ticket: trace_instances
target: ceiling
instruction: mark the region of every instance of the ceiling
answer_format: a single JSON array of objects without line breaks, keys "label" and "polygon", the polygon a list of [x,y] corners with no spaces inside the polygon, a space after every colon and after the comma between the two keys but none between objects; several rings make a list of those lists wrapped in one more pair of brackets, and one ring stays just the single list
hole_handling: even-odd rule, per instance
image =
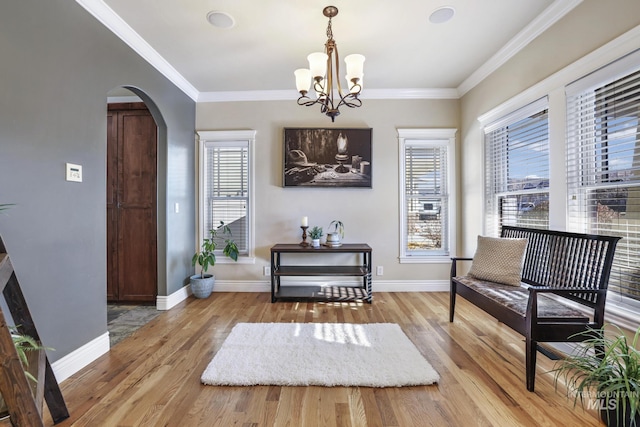
[{"label": "ceiling", "polygon": [[[265,99],[294,99],[297,95],[293,73],[295,69],[308,67],[306,55],[324,49],[328,19],[321,12],[326,5],[336,6],[340,12],[332,21],[333,34],[342,60],[347,54],[360,53],[366,57],[363,98],[456,98],[464,94],[583,0],[396,0],[392,1],[370,0],[75,0],[91,13],[196,101],[211,101]],[[207,14],[212,10],[226,12],[234,18],[236,24],[230,29],[215,28],[207,20]],[[434,24],[429,21],[431,12],[445,5],[455,8],[455,16],[446,23]]]}]

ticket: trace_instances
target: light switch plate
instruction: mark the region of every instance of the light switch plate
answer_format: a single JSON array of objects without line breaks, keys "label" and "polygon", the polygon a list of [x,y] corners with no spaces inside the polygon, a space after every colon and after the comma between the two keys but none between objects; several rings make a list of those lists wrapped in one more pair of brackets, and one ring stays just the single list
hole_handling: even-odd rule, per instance
[{"label": "light switch plate", "polygon": [[82,182],[82,166],[76,164],[66,163],[66,180],[69,181],[78,182]]}]

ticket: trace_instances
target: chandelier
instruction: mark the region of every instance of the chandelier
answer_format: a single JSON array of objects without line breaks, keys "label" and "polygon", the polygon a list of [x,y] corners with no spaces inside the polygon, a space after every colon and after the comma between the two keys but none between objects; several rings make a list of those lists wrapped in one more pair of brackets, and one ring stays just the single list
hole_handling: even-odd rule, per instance
[{"label": "chandelier", "polygon": [[[358,97],[362,89],[363,81],[363,65],[365,57],[359,54],[353,54],[345,57],[346,69],[346,77],[348,92],[344,92],[340,83],[340,68],[338,50],[332,31],[332,18],[338,14],[338,9],[334,6],[328,6],[323,9],[323,14],[329,19],[326,33],[327,39],[324,52],[316,52],[308,55],[309,69],[299,69],[294,72],[296,79],[296,86],[301,95],[297,101],[298,105],[305,106],[320,105],[321,112],[332,118],[332,123],[340,113],[339,108],[345,106],[352,108],[360,107],[362,103]],[[307,96],[311,82],[316,95],[316,100]],[[338,91],[334,92],[334,80]]]}]

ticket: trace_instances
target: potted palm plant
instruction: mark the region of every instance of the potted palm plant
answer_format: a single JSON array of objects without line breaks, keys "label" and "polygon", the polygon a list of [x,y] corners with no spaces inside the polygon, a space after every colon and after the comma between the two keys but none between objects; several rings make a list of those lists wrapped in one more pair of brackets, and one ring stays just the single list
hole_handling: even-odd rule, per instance
[{"label": "potted palm plant", "polygon": [[239,251],[235,241],[231,239],[232,235],[230,228],[222,220],[216,229],[209,230],[209,237],[204,239],[202,244],[201,251],[195,253],[192,258],[192,266],[199,265],[201,268],[201,273],[190,277],[190,285],[193,295],[197,298],[208,298],[212,292],[215,281],[215,276],[211,274],[206,274],[209,268],[214,266],[216,262],[216,256],[215,252],[219,244],[225,244],[222,253],[235,261],[238,259]]},{"label": "potted palm plant", "polygon": [[639,327],[631,342],[620,328],[614,326],[615,334],[610,336],[605,333],[605,328],[588,330],[574,335],[585,339],[575,353],[560,361],[554,371],[556,388],[560,377],[564,378],[568,394],[574,392],[574,405],[580,400],[584,406],[584,397],[597,399],[589,399],[590,403],[600,409],[601,419],[609,426],[640,426],[640,352],[637,348],[640,332]]}]

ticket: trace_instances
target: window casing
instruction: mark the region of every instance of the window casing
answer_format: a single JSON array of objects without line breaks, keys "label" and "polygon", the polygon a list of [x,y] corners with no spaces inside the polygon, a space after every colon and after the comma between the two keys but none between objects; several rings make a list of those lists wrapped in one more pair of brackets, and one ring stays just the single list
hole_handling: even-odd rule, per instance
[{"label": "window casing", "polygon": [[[218,227],[221,221],[230,227],[233,239],[237,244],[240,254],[237,262],[244,263],[255,262],[253,238],[253,147],[255,139],[255,131],[200,131],[199,136],[199,208],[198,241],[200,245],[205,237],[209,236],[209,230]],[[228,258],[221,256],[216,258],[217,263],[229,262]]]},{"label": "window casing", "polygon": [[619,306],[640,308],[640,67],[638,63],[640,55],[636,53],[603,68],[568,86],[566,90],[567,114],[567,173],[568,195],[568,227],[573,231],[622,236],[617,246],[609,284],[608,301]]},{"label": "window casing", "polygon": [[502,225],[511,225],[545,229],[549,229],[549,133],[547,99],[544,98],[530,104],[484,127],[485,139],[485,193],[486,213],[485,234],[492,236],[499,236]]},{"label": "window casing", "polygon": [[400,263],[442,262],[449,262],[449,258],[455,253],[455,129],[398,129],[399,140],[400,184]]}]

